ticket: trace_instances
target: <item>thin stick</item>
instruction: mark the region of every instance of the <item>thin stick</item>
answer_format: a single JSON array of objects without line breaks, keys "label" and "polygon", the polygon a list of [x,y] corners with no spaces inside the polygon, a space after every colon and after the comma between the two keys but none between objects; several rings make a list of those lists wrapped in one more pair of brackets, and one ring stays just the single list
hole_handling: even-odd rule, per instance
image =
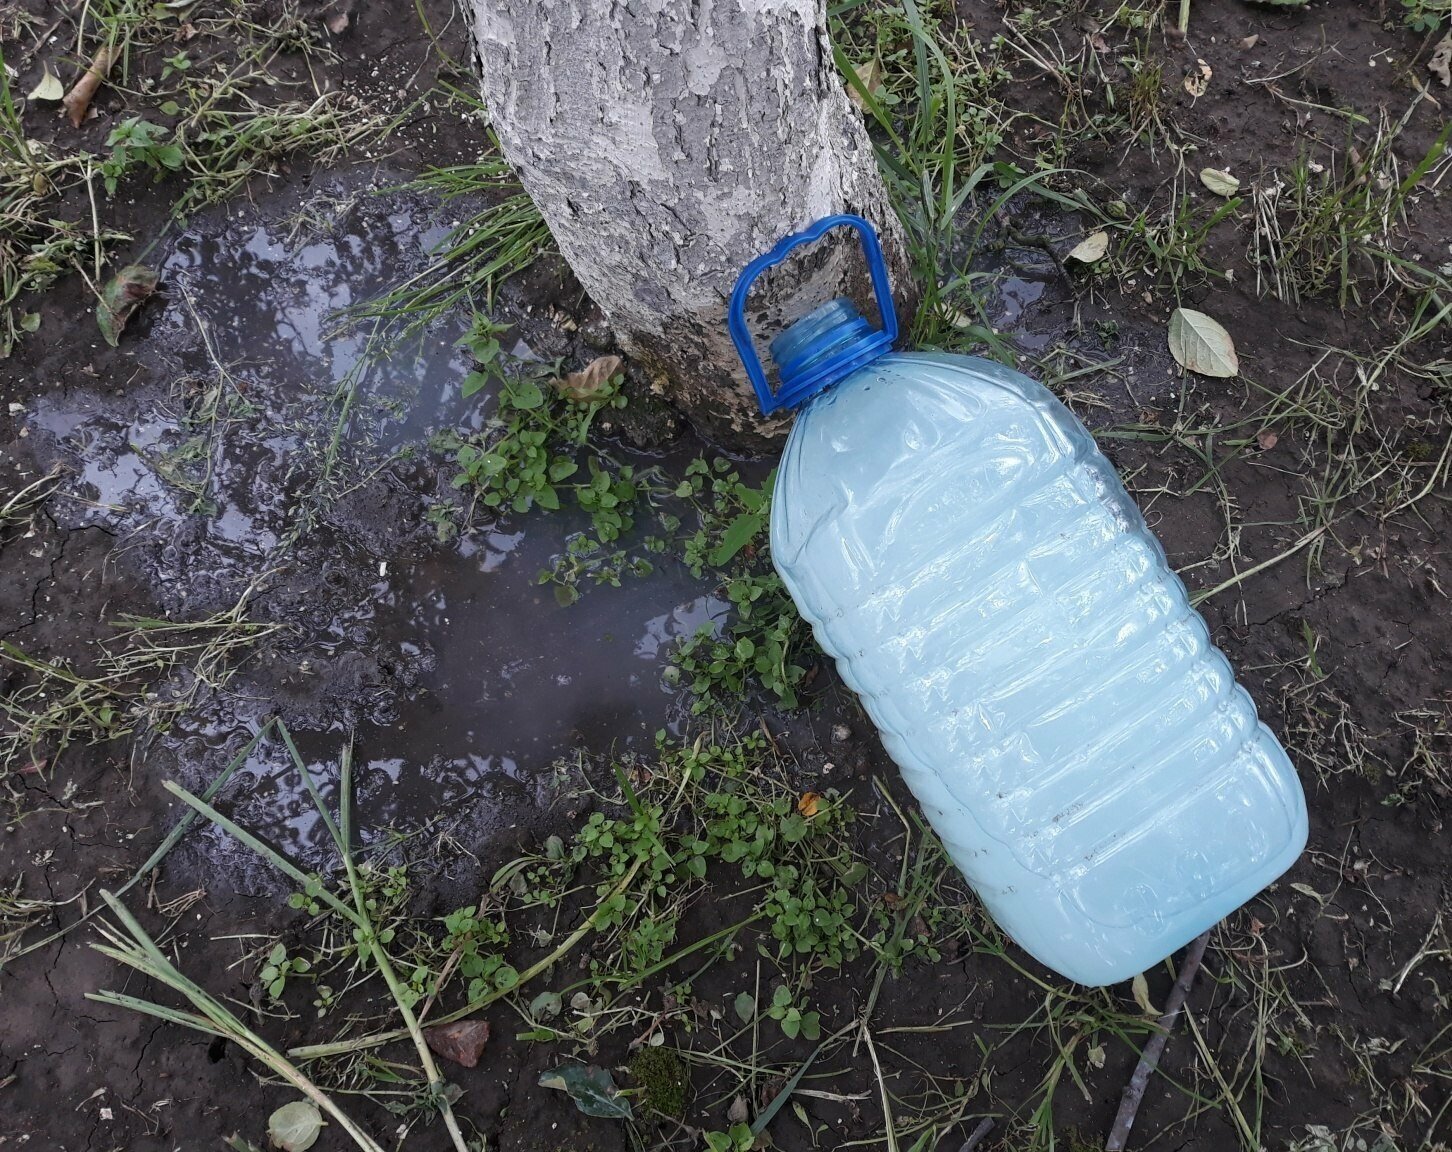
[{"label": "thin stick", "polygon": [[984,1117],[969,1135],[965,1142],[960,1147],[959,1152],[973,1152],[992,1130],[994,1126],[994,1119]]},{"label": "thin stick", "polygon": [[1178,975],[1167,1001],[1165,1012],[1157,1022],[1158,1030],[1147,1043],[1124,1094],[1105,1146],[1106,1152],[1123,1152],[1150,1078],[1156,1069],[1171,1032],[1199,970],[1210,935],[1208,930],[1189,944]]}]

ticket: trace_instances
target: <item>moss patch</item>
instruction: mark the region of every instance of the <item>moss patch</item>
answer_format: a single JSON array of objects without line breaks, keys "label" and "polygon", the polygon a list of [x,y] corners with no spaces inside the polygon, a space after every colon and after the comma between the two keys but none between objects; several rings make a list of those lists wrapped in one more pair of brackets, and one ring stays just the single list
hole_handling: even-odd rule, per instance
[{"label": "moss patch", "polygon": [[630,1075],[644,1088],[643,1103],[657,1113],[678,1119],[684,1116],[688,1082],[687,1072],[683,1061],[675,1049],[663,1047],[646,1047],[639,1051],[629,1065]]}]

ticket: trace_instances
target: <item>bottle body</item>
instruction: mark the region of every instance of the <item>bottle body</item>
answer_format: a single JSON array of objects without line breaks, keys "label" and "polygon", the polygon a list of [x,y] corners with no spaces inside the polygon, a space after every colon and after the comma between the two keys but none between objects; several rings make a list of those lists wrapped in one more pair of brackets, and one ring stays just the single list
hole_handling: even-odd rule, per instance
[{"label": "bottle body", "polygon": [[1039,383],[998,365],[968,357],[891,352],[814,397],[798,415],[779,470],[771,523],[773,558],[797,605],[862,702],[946,849],[1004,931],[1042,963],[1083,984],[1106,984],[1140,972],[1208,928],[1279,876],[1298,857],[1307,836],[1304,796],[1286,754],[1255,712],[1122,484],[1079,421]]}]

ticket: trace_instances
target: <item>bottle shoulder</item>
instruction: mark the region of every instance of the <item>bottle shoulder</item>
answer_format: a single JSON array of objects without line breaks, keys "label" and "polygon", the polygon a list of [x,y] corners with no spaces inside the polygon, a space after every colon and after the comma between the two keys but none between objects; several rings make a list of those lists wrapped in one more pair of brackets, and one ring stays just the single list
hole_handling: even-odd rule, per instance
[{"label": "bottle shoulder", "polygon": [[929,473],[950,462],[961,464],[968,458],[1021,458],[1044,466],[1097,453],[1091,436],[1074,415],[1042,384],[1008,367],[975,357],[933,352],[895,352],[866,366],[808,405],[797,417],[783,456],[782,477],[789,486],[861,488],[874,485],[890,474]]}]

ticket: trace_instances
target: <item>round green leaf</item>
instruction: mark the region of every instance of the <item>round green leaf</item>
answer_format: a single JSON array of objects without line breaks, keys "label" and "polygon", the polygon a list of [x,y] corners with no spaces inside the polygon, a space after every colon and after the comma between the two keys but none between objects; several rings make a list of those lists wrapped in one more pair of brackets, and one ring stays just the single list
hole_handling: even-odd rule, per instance
[{"label": "round green leaf", "polygon": [[315,1143],[324,1124],[318,1109],[311,1101],[299,1100],[283,1106],[272,1113],[268,1122],[269,1139],[274,1147],[284,1152],[305,1152]]}]

